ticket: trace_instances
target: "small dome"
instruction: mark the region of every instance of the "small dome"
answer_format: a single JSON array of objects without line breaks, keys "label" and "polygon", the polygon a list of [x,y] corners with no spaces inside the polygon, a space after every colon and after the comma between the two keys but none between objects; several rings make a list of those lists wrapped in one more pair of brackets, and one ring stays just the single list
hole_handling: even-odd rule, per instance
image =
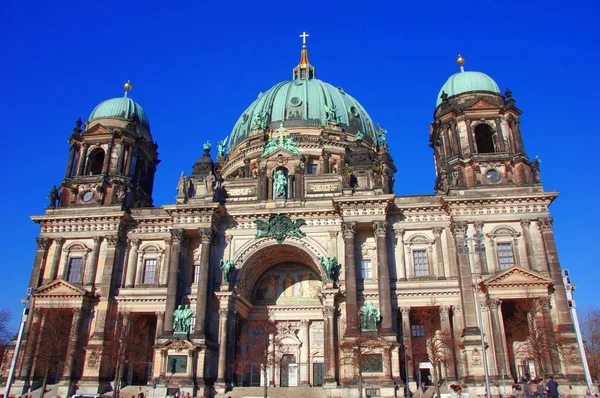
[{"label": "small dome", "polygon": [[436,107],[442,103],[441,95],[443,91],[450,97],[460,94],[470,92],[489,92],[497,94],[501,94],[499,88],[495,81],[484,73],[471,71],[461,71],[451,76],[442,87],[437,98]]},{"label": "small dome", "polygon": [[150,128],[148,119],[146,114],[142,107],[127,96],[106,100],[97,105],[90,115],[88,119],[89,120],[101,118],[112,117],[124,119],[128,119],[132,117],[143,126],[149,130]]},{"label": "small dome", "polygon": [[291,81],[285,81],[277,84],[259,96],[246,110],[240,117],[233,128],[230,136],[229,149],[231,150],[247,138],[254,127],[260,119],[266,117],[266,126],[271,129],[277,129],[283,121],[285,128],[304,127],[320,127],[327,119],[328,110],[335,109],[335,116],[342,127],[347,133],[355,134],[359,131],[372,141],[376,143],[376,131],[372,120],[360,103],[344,91],[316,78],[303,79],[298,78]]}]

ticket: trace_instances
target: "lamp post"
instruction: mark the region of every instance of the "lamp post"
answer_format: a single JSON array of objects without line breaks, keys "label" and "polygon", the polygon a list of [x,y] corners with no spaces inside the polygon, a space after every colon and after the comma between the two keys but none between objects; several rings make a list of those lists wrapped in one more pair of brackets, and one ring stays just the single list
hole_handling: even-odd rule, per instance
[{"label": "lamp post", "polygon": [[471,238],[465,233],[463,238],[459,239],[458,244],[458,252],[462,254],[467,253],[469,256],[469,261],[472,268],[473,286],[475,290],[475,298],[477,315],[481,341],[482,356],[484,369],[486,394],[491,397],[489,377],[489,373],[484,336],[482,314],[479,293],[478,278],[478,267],[475,262],[474,255],[476,253],[485,253],[484,237],[482,233],[477,232]]},{"label": "lamp post", "polygon": [[404,345],[403,343],[404,356],[405,368],[405,388],[404,395],[405,393],[405,398],[411,398],[413,397],[409,384],[409,376],[408,359],[407,352],[408,348],[405,343]]},{"label": "lamp post", "polygon": [[23,335],[25,325],[27,321],[28,316],[31,304],[31,300],[33,292],[33,288],[29,287],[27,291],[26,298],[23,302],[24,302],[24,308],[22,314],[20,325],[13,355],[11,366],[5,388],[4,397],[10,397],[10,391],[13,381],[15,370]]}]

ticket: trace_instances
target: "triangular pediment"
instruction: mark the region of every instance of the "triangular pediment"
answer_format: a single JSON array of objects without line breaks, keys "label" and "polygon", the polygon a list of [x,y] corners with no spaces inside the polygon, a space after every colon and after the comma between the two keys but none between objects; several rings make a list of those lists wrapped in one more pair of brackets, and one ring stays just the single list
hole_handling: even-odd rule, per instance
[{"label": "triangular pediment", "polygon": [[514,266],[496,275],[492,276],[488,279],[482,282],[483,285],[489,288],[493,287],[497,288],[502,287],[510,288],[517,287],[539,287],[543,286],[546,287],[554,284],[553,280],[535,271],[532,271],[519,266]]},{"label": "triangular pediment", "polygon": [[102,134],[111,133],[111,130],[103,125],[99,123],[98,123],[86,130],[85,133],[87,135],[98,134]]},{"label": "triangular pediment", "polygon": [[34,295],[38,297],[46,296],[69,297],[81,297],[85,296],[88,292],[84,289],[80,287],[74,285],[66,281],[62,280],[56,280],[48,284],[41,286],[35,290]]},{"label": "triangular pediment", "polygon": [[175,339],[171,340],[168,340],[160,346],[164,349],[169,349],[177,351],[192,350],[196,348],[196,346],[189,341],[188,340],[180,339]]},{"label": "triangular pediment", "polygon": [[276,158],[280,155],[281,155],[285,158],[296,157],[294,158],[299,158],[300,156],[282,147],[279,147],[265,157],[267,159],[272,158]]},{"label": "triangular pediment", "polygon": [[464,106],[465,111],[466,110],[473,109],[484,109],[499,108],[498,105],[486,100],[485,98],[477,98],[472,102]]}]

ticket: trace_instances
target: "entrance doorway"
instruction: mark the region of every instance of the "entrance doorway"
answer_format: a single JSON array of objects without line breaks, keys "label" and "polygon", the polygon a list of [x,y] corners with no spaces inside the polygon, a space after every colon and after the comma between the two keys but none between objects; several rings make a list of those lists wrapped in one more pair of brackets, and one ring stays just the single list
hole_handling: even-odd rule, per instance
[{"label": "entrance doorway", "polygon": [[324,364],[322,363],[313,363],[313,386],[323,386],[324,378]]},{"label": "entrance doorway", "polygon": [[288,355],[284,355],[281,361],[281,374],[280,387],[294,387],[298,386],[298,366],[294,355]]}]

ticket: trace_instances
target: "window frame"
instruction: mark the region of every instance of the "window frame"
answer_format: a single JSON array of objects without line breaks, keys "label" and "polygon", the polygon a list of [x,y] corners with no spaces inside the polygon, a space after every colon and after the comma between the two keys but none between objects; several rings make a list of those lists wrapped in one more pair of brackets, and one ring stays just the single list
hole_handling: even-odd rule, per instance
[{"label": "window frame", "polygon": [[[373,262],[371,258],[361,258],[360,261],[361,272],[361,276],[363,280],[368,279],[373,279]],[[366,268],[362,265],[367,264],[370,266]],[[368,271],[368,276],[365,276],[365,271]]]},{"label": "window frame", "polygon": [[[502,241],[500,242],[496,242],[496,255],[498,263],[498,269],[501,271],[514,267],[516,265],[515,260],[513,244],[512,242],[506,242]],[[500,246],[504,246],[508,248],[508,250],[501,250]],[[510,255],[500,255],[509,251],[510,251]],[[510,261],[503,261],[503,260],[509,259],[510,257]],[[505,264],[510,264],[509,266],[505,266]]]},{"label": "window frame", "polygon": [[[67,260],[66,281],[70,283],[74,283],[79,284],[83,282],[83,274],[85,266],[84,257],[74,256],[70,256]],[[78,277],[76,280],[72,280],[71,275],[73,270],[74,260],[78,260],[79,264]]]},{"label": "window frame", "polygon": [[[150,285],[157,284],[158,280],[157,276],[158,270],[158,259],[154,258],[148,258],[143,260],[142,275],[142,284],[145,285]],[[151,262],[154,262],[153,277],[153,281],[147,281],[148,266]]]},{"label": "window frame", "polygon": [[[515,266],[520,266],[519,245],[519,240],[521,237],[521,232],[516,232],[513,228],[506,226],[499,226],[491,233],[486,234],[487,238],[489,238],[493,249],[493,253],[492,256],[495,263],[495,272],[502,272]],[[500,259],[498,249],[498,244],[510,244],[512,249],[513,263],[512,267],[505,268],[501,268]]]},{"label": "window frame", "polygon": [[[407,255],[410,255],[410,265],[406,265],[410,267],[410,278],[431,278],[435,276],[433,265],[433,255],[432,255],[435,242],[434,238],[427,236],[422,233],[417,233],[410,238],[406,245],[405,243]],[[417,275],[416,272],[415,253],[420,251],[424,251],[426,256],[427,275]]]}]

